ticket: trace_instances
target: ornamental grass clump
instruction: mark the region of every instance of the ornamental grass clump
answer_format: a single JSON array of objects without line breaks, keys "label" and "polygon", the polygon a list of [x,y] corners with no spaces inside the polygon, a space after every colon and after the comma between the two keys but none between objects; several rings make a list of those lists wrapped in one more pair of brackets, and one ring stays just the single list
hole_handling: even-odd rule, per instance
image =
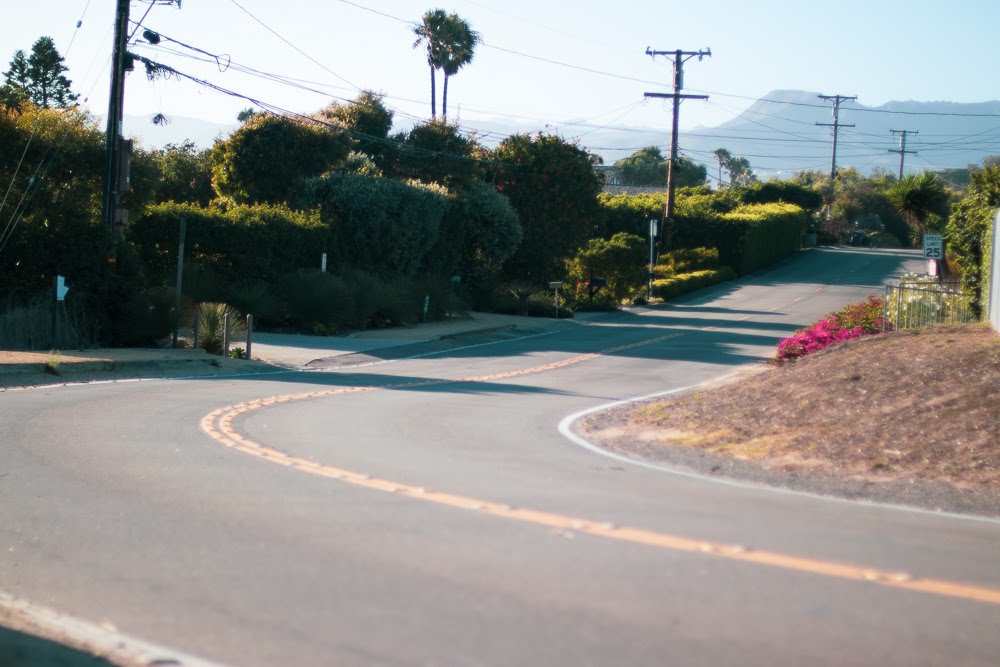
[{"label": "ornamental grass clump", "polygon": [[825,348],[837,342],[883,332],[883,300],[870,296],[866,301],[850,305],[837,312],[831,314],[807,328],[798,331],[778,344],[776,363],[781,363],[794,360]]}]

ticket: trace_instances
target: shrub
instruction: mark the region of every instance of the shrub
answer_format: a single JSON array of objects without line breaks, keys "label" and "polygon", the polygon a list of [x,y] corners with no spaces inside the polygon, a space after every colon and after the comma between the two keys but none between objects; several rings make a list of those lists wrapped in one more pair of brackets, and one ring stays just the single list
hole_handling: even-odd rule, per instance
[{"label": "shrub", "polygon": [[718,269],[710,269],[681,274],[653,281],[653,296],[665,299],[683,294],[708,286],[736,278],[736,274],[730,267],[722,267]]},{"label": "shrub", "polygon": [[310,181],[308,187],[308,205],[319,207],[321,221],[330,231],[334,266],[360,268],[380,276],[397,275],[408,277],[415,275],[437,238],[443,215],[448,207],[447,190],[440,186],[409,183],[348,173],[333,173]]},{"label": "shrub", "polygon": [[877,334],[883,332],[883,300],[870,295],[866,301],[846,306],[841,310],[831,314],[807,328],[798,331],[778,343],[776,362],[780,363],[797,359],[830,346],[837,342],[867,335]]},{"label": "shrub", "polygon": [[349,326],[354,320],[354,303],[350,290],[342,279],[331,274],[314,269],[299,270],[282,278],[279,289],[287,305],[290,323],[301,329],[318,333],[332,333]]},{"label": "shrub", "polygon": [[245,335],[246,327],[242,314],[231,306],[223,303],[202,303],[195,307],[199,323],[199,347],[205,350],[209,353],[218,355],[223,353],[225,333],[225,323],[227,314],[231,340]]},{"label": "shrub", "polygon": [[233,285],[227,291],[228,296],[227,301],[242,313],[253,314],[255,324],[264,325],[278,325],[284,320],[284,306],[281,299],[274,292],[269,284],[259,279],[251,279]]},{"label": "shrub", "polygon": [[669,251],[661,255],[659,261],[654,270],[657,277],[664,278],[679,274],[710,269],[716,269],[720,266],[718,249],[712,248],[696,247],[698,248],[681,248]]},{"label": "shrub", "polygon": [[619,232],[610,239],[591,239],[577,254],[575,258],[567,262],[568,291],[579,302],[586,300],[590,301],[589,294],[591,278],[605,278],[607,282],[604,291],[611,294],[613,300],[619,303],[629,297],[647,282],[647,242],[639,236]]},{"label": "shrub", "polygon": [[121,313],[114,323],[114,337],[118,343],[127,346],[150,346],[170,335],[174,328],[178,323],[180,314],[176,311],[176,293],[173,288],[160,287],[142,291],[126,304]]}]

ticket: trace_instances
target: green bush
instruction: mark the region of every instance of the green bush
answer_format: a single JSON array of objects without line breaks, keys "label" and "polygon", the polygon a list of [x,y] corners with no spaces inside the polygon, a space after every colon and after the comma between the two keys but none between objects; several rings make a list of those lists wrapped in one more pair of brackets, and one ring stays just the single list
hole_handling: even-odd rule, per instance
[{"label": "green bush", "polygon": [[351,326],[355,317],[355,309],[352,294],[346,283],[339,277],[314,269],[303,269],[286,276],[281,280],[279,290],[286,304],[290,324],[302,330],[323,334],[334,333],[339,330]]},{"label": "green bush", "polygon": [[683,294],[705,287],[736,278],[736,273],[730,268],[725,266],[718,269],[711,269],[676,275],[669,278],[654,280],[653,285],[653,295],[660,298],[665,299]]},{"label": "green bush", "polygon": [[963,199],[954,206],[945,229],[948,253],[953,255],[961,270],[961,289],[972,298],[971,306],[978,317],[988,311],[993,225],[993,220],[1000,202],[1000,165],[991,165],[971,172],[972,183]]},{"label": "green bush", "polygon": [[170,335],[181,317],[176,308],[176,293],[172,288],[160,287],[144,290],[138,294],[126,304],[114,324],[114,337],[119,344],[127,346],[151,346]]},{"label": "green bush", "polygon": [[577,302],[590,301],[589,290],[591,277],[606,279],[607,283],[602,291],[611,294],[614,301],[620,302],[628,298],[646,283],[648,277],[647,260],[647,241],[638,236],[619,232],[609,239],[590,239],[572,260],[567,261],[567,290]]},{"label": "green bush", "polygon": [[242,313],[253,314],[255,325],[272,326],[281,324],[284,318],[284,304],[269,284],[259,279],[250,279],[230,286],[227,291],[227,301]]},{"label": "green bush", "polygon": [[656,277],[665,278],[673,275],[708,269],[716,269],[720,266],[718,249],[699,247],[697,248],[679,248],[662,254],[654,270]]},{"label": "green bush", "polygon": [[437,238],[442,218],[449,205],[446,190],[440,186],[418,184],[344,173],[333,173],[309,181],[307,199],[310,206],[318,207],[321,221],[330,231],[334,266],[359,268],[381,276],[397,275],[411,278],[415,275]]}]

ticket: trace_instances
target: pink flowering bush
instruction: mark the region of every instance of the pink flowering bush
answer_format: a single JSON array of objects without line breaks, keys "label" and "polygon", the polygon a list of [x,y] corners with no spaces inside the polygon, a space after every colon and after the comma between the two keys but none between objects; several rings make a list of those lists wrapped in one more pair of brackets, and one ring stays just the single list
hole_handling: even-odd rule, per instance
[{"label": "pink flowering bush", "polygon": [[778,344],[776,361],[780,363],[797,359],[827,347],[837,342],[872,334],[880,333],[883,329],[883,300],[870,296],[867,301],[847,306],[840,311],[831,314],[807,328],[798,331]]}]

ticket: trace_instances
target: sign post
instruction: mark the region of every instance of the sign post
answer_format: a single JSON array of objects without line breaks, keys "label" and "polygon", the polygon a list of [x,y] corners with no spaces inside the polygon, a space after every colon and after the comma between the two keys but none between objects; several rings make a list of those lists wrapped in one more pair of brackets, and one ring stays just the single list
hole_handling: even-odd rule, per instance
[{"label": "sign post", "polygon": [[654,253],[654,246],[655,240],[658,230],[658,221],[655,219],[649,219],[649,254],[648,277],[648,288],[647,303],[651,300],[654,275],[654,266],[655,262]]},{"label": "sign post", "polygon": [[944,255],[943,248],[943,236],[940,234],[923,234],[923,257],[928,260],[928,267],[927,274],[934,276],[939,275],[938,266]]},{"label": "sign post", "polygon": [[552,289],[554,292],[554,303],[556,311],[556,319],[559,319],[560,315],[559,310],[559,289],[563,286],[563,282],[559,281],[549,282],[549,289]]}]

